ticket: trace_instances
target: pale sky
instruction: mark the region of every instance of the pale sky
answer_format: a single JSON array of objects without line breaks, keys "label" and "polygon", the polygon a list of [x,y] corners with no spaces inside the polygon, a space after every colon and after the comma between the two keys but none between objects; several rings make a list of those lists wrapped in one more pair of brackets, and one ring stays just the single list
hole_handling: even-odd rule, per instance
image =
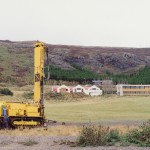
[{"label": "pale sky", "polygon": [[40,40],[47,43],[52,44],[61,44],[93,46],[107,46],[130,47],[150,47],[150,0],[0,0],[0,40],[26,41],[33,40]]}]

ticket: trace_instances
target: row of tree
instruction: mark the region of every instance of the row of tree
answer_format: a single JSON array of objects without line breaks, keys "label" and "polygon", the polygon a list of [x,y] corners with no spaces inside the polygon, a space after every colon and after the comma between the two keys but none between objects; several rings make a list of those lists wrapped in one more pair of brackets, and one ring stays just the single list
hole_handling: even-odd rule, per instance
[{"label": "row of tree", "polygon": [[139,72],[129,75],[112,75],[113,82],[114,81],[117,83],[121,83],[136,84],[150,84],[150,68],[148,67],[143,68],[145,69],[139,70]]},{"label": "row of tree", "polygon": [[[117,84],[118,83],[138,84],[150,84],[150,68],[148,67],[146,67],[138,72],[139,73],[128,75],[122,75],[124,74],[118,75],[114,75],[108,72],[107,72],[103,75],[96,74],[89,70],[76,65],[74,65],[72,66],[76,69],[72,70],[65,70],[55,66],[50,66],[50,78],[52,79],[59,80],[72,81],[76,81],[80,83],[86,82],[87,83],[91,82],[91,81],[96,79],[103,80],[110,79]],[[46,75],[47,70],[47,68],[45,71]]]},{"label": "row of tree", "polygon": [[[81,83],[84,82],[90,82],[94,79],[96,79],[100,76],[96,74],[91,71],[88,70],[80,67],[78,66],[74,66],[75,69],[73,70],[65,70],[58,67],[52,66],[50,66],[50,79],[61,80],[72,81],[76,81]],[[45,72],[47,72],[46,70]]]}]

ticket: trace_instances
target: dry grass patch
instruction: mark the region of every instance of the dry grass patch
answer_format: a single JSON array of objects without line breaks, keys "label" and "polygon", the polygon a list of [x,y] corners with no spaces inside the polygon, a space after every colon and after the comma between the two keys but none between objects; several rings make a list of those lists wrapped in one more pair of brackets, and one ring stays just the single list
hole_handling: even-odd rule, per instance
[{"label": "dry grass patch", "polygon": [[80,128],[81,127],[73,126],[56,126],[52,127],[49,127],[46,131],[45,128],[37,128],[27,129],[19,130],[21,129],[9,130],[0,130],[0,135],[18,136],[75,136],[79,134]]},{"label": "dry grass patch", "polygon": [[121,135],[122,134],[123,134],[129,131],[130,130],[140,128],[136,125],[137,126],[133,125],[129,125],[131,126],[125,125],[120,125],[122,124],[118,125],[114,125],[110,126],[110,129],[115,130],[117,129]]},{"label": "dry grass patch", "polygon": [[[81,130],[82,130],[82,126],[64,126],[60,125],[58,126],[52,126],[47,128],[47,130],[44,129],[46,128],[38,128],[26,129],[20,130],[22,129],[8,130],[0,130],[0,135],[15,136],[78,136]],[[115,130],[116,129],[118,130],[120,134],[122,134],[132,129],[136,129],[138,127],[136,126],[129,126],[121,125],[117,125],[115,126],[110,126],[110,130],[111,129]],[[99,125],[94,124],[97,126]]]}]

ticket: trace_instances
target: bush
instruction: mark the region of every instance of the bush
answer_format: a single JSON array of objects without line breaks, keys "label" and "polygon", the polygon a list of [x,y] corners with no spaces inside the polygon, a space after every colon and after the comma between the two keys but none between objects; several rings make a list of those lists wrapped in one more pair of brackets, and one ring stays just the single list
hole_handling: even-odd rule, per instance
[{"label": "bush", "polygon": [[124,144],[125,142],[129,143],[134,144],[138,146],[146,147],[150,147],[150,121],[147,122],[143,124],[143,125],[138,128],[140,129],[135,129],[131,130],[127,133],[125,134],[124,139]]},{"label": "bush", "polygon": [[27,99],[33,99],[33,97],[34,93],[32,92],[24,92],[23,95],[24,98]]},{"label": "bush", "polygon": [[13,92],[7,88],[2,88],[4,89],[0,89],[0,94],[13,96]]},{"label": "bush", "polygon": [[84,126],[82,130],[78,139],[77,140],[77,145],[80,146],[111,146],[116,144],[117,143],[121,146],[127,146],[132,145],[144,147],[150,147],[150,120],[149,120],[137,129],[133,129],[128,131],[128,132],[123,135],[119,135],[119,134],[118,130],[111,130],[109,127],[105,128],[102,126],[94,127],[96,126]]},{"label": "bush", "polygon": [[118,130],[110,130],[110,128],[108,127],[106,128],[100,125],[100,126],[97,127],[93,126],[84,126],[77,141],[77,145],[80,146],[100,146],[107,145],[111,146],[109,145],[114,145],[115,143],[120,141],[120,138]]}]

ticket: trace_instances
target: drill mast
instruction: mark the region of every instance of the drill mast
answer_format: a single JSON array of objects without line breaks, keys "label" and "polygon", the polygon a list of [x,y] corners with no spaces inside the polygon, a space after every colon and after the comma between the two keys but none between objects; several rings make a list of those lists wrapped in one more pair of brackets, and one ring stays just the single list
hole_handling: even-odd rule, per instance
[{"label": "drill mast", "polygon": [[44,43],[40,42],[36,42],[34,45],[34,103],[41,103],[39,104],[44,105],[44,95],[43,91],[44,85],[44,57],[46,50],[47,52],[47,47],[44,46]]}]

